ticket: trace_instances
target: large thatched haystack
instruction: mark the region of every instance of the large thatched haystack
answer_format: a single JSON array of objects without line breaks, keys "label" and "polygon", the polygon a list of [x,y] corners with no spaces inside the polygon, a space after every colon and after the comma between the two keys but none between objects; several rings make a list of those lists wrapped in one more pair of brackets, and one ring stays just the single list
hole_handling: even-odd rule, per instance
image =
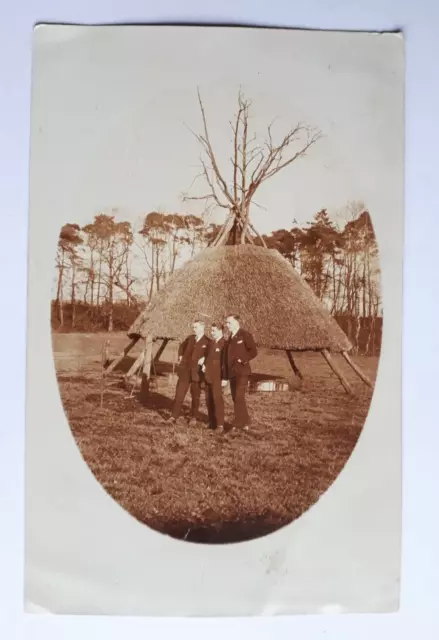
[{"label": "large thatched haystack", "polygon": [[[199,94],[199,101],[203,124],[203,133],[196,136],[207,158],[201,159],[208,188],[208,194],[187,199],[204,200],[229,211],[224,223],[213,239],[210,246],[175,272],[162,290],[156,294],[127,332],[131,341],[124,351],[108,366],[111,371],[137,341],[144,340],[145,349],[126,376],[143,367],[143,380],[151,377],[152,345],[154,340],[162,339],[162,344],[153,358],[159,358],[168,340],[182,340],[189,334],[193,321],[200,318],[208,322],[221,322],[230,314],[239,314],[243,327],[250,331],[259,347],[285,350],[295,375],[302,377],[292,355],[293,351],[320,351],[347,391],[352,390],[330,354],[338,352],[367,384],[371,383],[347,354],[352,347],[347,337],[315,294],[287,260],[276,251],[268,249],[264,240],[253,226],[250,219],[250,209],[256,192],[264,182],[306,154],[307,150],[318,140],[320,135],[299,124],[288,132],[279,143],[274,143],[270,125],[265,143],[255,147],[253,138],[248,135],[248,118],[250,103],[240,96],[235,123],[232,163],[234,169],[232,182],[222,175],[210,139],[204,107]],[[287,158],[288,153],[302,133],[306,136],[300,147]]]},{"label": "large thatched haystack", "polygon": [[176,272],[163,289],[154,298],[128,331],[129,338],[164,338],[181,340],[186,337],[194,320],[201,317],[208,321],[223,321],[228,313],[238,313],[241,317],[243,326],[252,333],[258,345],[264,347],[298,351],[326,349],[335,352],[350,351],[351,345],[344,333],[311,289],[287,260],[276,251],[249,244],[240,244],[232,246],[219,246],[206,249]]}]

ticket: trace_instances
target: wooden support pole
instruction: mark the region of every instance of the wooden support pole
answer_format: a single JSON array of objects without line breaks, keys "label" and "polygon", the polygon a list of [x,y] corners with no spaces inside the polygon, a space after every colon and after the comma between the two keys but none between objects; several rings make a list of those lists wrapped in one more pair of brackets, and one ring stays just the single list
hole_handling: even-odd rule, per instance
[{"label": "wooden support pole", "polygon": [[287,354],[290,365],[296,375],[302,380],[303,380],[303,376],[301,372],[297,366],[294,360],[291,350],[286,350],[286,354]]},{"label": "wooden support pole", "polygon": [[156,364],[160,359],[160,358],[164,351],[170,339],[166,338],[164,339],[163,339],[162,343],[156,353],[154,357],[154,364]]},{"label": "wooden support pole", "polygon": [[105,371],[105,375],[108,375],[123,359],[135,345],[138,342],[139,338],[137,337],[133,338],[121,354],[118,355],[108,366]]},{"label": "wooden support pole", "polygon": [[234,216],[230,215],[224,224],[220,232],[214,242],[212,247],[224,245],[227,240],[228,235],[233,225],[234,220]]},{"label": "wooden support pole", "polygon": [[359,367],[358,365],[354,363],[346,351],[343,351],[342,354],[346,361],[363,381],[366,384],[370,387],[373,388],[373,384],[371,380],[367,377]]},{"label": "wooden support pole", "polygon": [[142,374],[141,387],[140,392],[141,396],[146,396],[149,391],[150,382],[151,378],[152,350],[153,344],[152,336],[148,336],[145,341],[145,345],[143,365]]},{"label": "wooden support pole", "polygon": [[349,384],[341,371],[338,366],[333,359],[329,352],[325,348],[321,352],[327,362],[333,371],[337,376],[342,384],[347,393],[352,394],[352,390]]},{"label": "wooden support pole", "polygon": [[249,242],[253,245],[255,244],[250,232],[250,231],[247,226],[245,233],[245,236],[248,238]]},{"label": "wooden support pole", "polygon": [[268,248],[266,243],[264,239],[255,228],[251,223],[250,220],[248,224],[250,229],[254,232],[257,237],[259,237],[262,243],[263,247]]},{"label": "wooden support pole", "polygon": [[103,403],[105,387],[105,365],[107,361],[108,357],[109,343],[108,339],[103,342],[101,357],[101,387],[100,404],[100,408],[103,409]]},{"label": "wooden support pole", "polygon": [[144,355],[144,351],[142,351],[137,358],[125,376],[125,379],[129,380],[128,379],[137,372],[141,365],[143,361]]}]

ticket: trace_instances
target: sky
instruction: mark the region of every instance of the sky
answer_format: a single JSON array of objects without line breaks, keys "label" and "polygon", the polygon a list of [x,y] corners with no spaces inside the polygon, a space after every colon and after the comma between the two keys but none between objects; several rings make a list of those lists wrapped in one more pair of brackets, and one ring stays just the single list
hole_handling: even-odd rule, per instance
[{"label": "sky", "polygon": [[[87,224],[96,214],[118,208],[120,218],[138,222],[144,214],[153,210],[201,213],[200,203],[182,203],[181,194],[187,192],[199,169],[200,144],[188,130],[202,131],[197,95],[198,87],[204,102],[211,138],[221,168],[230,175],[231,130],[229,122],[236,112],[238,89],[252,102],[251,127],[258,137],[265,133],[267,125],[274,120],[273,134],[277,139],[300,120],[321,130],[323,136],[304,159],[297,161],[262,186],[255,200],[264,208],[251,208],[252,222],[260,233],[293,225],[293,219],[304,225],[323,207],[333,214],[351,201],[361,201],[369,209],[376,228],[385,221],[386,212],[401,205],[403,142],[403,59],[395,35],[202,27],[37,27],[34,38],[33,88],[32,93],[31,212],[42,220]],[[207,192],[201,179],[193,184],[190,194],[196,196]],[[221,222],[225,213],[221,211],[212,218]]]}]

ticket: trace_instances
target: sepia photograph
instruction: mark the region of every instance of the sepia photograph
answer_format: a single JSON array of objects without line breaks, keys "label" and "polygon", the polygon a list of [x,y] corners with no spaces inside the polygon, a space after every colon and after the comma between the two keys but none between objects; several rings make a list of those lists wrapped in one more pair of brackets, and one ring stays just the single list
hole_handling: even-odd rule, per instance
[{"label": "sepia photograph", "polygon": [[[86,468],[115,504],[144,528],[189,546],[228,546],[262,539],[290,526],[319,505],[345,471],[367,429],[375,394],[386,349],[385,330],[398,338],[399,251],[402,246],[402,110],[403,82],[402,43],[395,33],[383,42],[365,34],[215,27],[158,27],[45,28],[36,36],[33,111],[34,140],[32,205],[48,218],[33,218],[33,228],[46,225],[52,240],[41,253],[51,279],[39,303],[46,314],[56,383],[47,383],[60,402],[72,440]],[[398,440],[394,440],[395,466],[399,464]]]}]

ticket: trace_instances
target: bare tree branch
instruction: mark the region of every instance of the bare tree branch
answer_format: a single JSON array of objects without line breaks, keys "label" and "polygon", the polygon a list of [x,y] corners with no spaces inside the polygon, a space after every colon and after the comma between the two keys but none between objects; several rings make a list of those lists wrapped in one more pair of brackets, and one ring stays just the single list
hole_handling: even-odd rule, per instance
[{"label": "bare tree branch", "polygon": [[222,176],[217,163],[215,154],[212,147],[209,136],[206,116],[204,107],[199,90],[198,91],[198,98],[202,116],[204,132],[204,137],[200,136],[197,136],[205,146],[217,181],[221,188],[224,195],[232,206],[233,204],[233,199],[228,189],[226,182]]},{"label": "bare tree branch", "polygon": [[[231,167],[231,179],[228,184],[226,177],[221,171],[210,139],[207,119],[203,102],[198,89],[198,98],[202,120],[202,134],[191,132],[201,144],[204,153],[201,159],[202,171],[196,178],[203,176],[209,188],[208,192],[203,195],[184,196],[184,200],[205,201],[206,208],[219,207],[228,209],[235,220],[235,229],[240,229],[241,242],[244,242],[250,229],[249,212],[256,192],[261,185],[297,160],[305,156],[308,151],[321,137],[320,132],[311,130],[307,125],[299,123],[292,128],[276,143],[273,133],[274,120],[267,126],[266,140],[257,141],[257,136],[249,131],[249,115],[251,104],[239,91],[238,98],[238,107],[234,120],[229,122],[233,135],[232,143],[233,147],[228,166]],[[243,224],[238,224],[240,218]],[[256,202],[255,206],[261,207]]]}]

